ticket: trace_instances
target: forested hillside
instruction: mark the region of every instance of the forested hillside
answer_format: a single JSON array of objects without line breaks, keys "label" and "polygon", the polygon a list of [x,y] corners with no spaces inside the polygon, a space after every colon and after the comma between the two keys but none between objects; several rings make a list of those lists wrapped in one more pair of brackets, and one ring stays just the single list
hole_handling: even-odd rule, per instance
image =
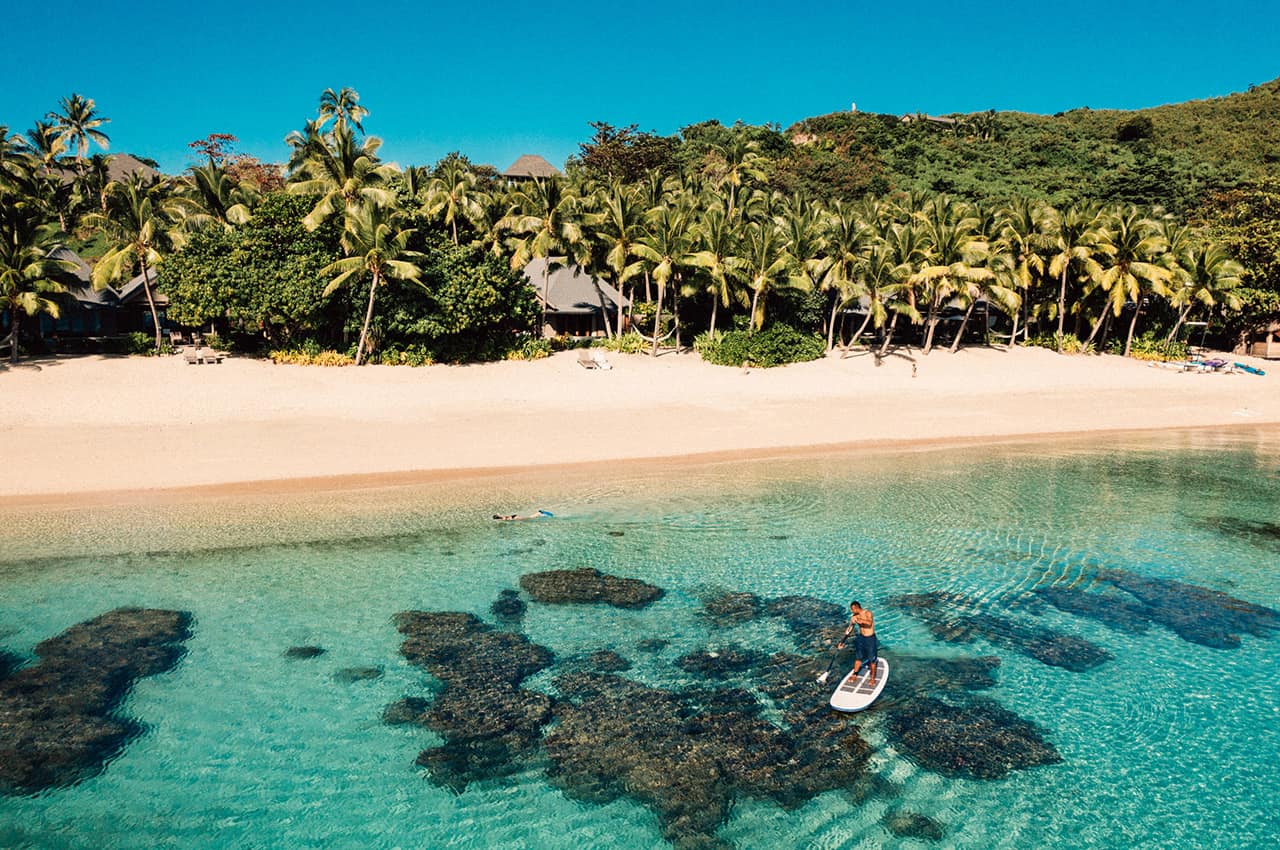
[{"label": "forested hillside", "polygon": [[1019,197],[1044,199],[1056,205],[1088,200],[1162,205],[1175,212],[1188,212],[1216,192],[1280,178],[1280,79],[1242,93],[1136,111],[1094,110],[1087,106],[1051,116],[1009,112],[938,116],[905,116],[847,112],[805,119],[784,131],[791,144],[774,159],[777,182],[821,196],[908,191],[946,192],[974,200],[1003,200]]}]

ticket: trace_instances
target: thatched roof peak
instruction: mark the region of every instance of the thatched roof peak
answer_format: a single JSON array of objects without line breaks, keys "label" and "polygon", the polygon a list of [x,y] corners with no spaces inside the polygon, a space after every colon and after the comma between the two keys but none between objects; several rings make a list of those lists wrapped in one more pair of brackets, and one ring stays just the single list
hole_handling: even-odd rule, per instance
[{"label": "thatched roof peak", "polygon": [[504,177],[520,179],[540,178],[542,179],[560,176],[560,172],[544,158],[538,155],[524,154],[519,157],[511,166],[502,173]]}]

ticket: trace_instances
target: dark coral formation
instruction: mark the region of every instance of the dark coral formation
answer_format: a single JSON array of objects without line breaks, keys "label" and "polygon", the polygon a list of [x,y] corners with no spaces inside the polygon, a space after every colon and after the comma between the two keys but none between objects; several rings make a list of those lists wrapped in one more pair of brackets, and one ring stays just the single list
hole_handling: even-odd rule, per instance
[{"label": "dark coral formation", "polygon": [[501,591],[498,599],[494,601],[490,607],[490,611],[498,622],[510,625],[517,625],[522,621],[527,609],[527,605],[520,597],[518,591],[509,588]]},{"label": "dark coral formation", "polygon": [[1211,648],[1228,649],[1240,647],[1242,633],[1265,639],[1280,628],[1280,612],[1235,598],[1223,592],[1167,579],[1150,578],[1122,569],[1106,569],[1099,572],[1099,578],[1132,595],[1144,606],[1146,616],[1169,629],[1185,640]]},{"label": "dark coral formation", "polygon": [[936,638],[951,643],[968,643],[982,637],[991,643],[1028,656],[1048,665],[1081,672],[1097,667],[1114,657],[1104,649],[1084,639],[1032,624],[987,613],[964,613],[974,607],[965,597],[951,593],[909,594],[888,599],[885,604],[908,611],[922,621]]},{"label": "dark coral formation", "polygon": [[431,701],[424,698],[414,697],[406,697],[386,706],[382,715],[383,722],[389,725],[402,725],[407,724],[426,725],[426,716],[431,706]]},{"label": "dark coral formation", "polygon": [[1093,593],[1065,587],[1038,587],[1034,592],[1056,608],[1064,612],[1093,619],[1116,630],[1132,634],[1146,633],[1152,621],[1148,606],[1129,597],[1116,593]]},{"label": "dark coral formation", "polygon": [[676,665],[687,672],[708,678],[721,679],[749,670],[761,661],[761,654],[734,644],[712,650],[700,650],[683,656],[676,661]]},{"label": "dark coral formation", "polygon": [[537,750],[543,726],[551,719],[552,701],[546,695],[521,688],[520,683],[528,676],[551,665],[555,657],[544,647],[531,643],[524,635],[495,630],[472,614],[451,612],[403,612],[396,616],[397,629],[406,636],[400,651],[412,663],[425,668],[444,683],[444,689],[424,712],[414,716],[411,707],[403,702],[383,714],[397,722],[418,722],[443,736],[445,744],[422,751],[417,763],[427,768],[433,782],[461,792],[469,782],[508,774],[519,769],[525,758]]},{"label": "dark coral formation", "polygon": [[886,696],[893,698],[936,695],[940,693],[956,694],[992,688],[997,684],[995,672],[1000,665],[1000,659],[995,656],[967,657],[933,657],[893,654],[891,670],[891,677],[886,686]]},{"label": "dark coral formation", "polygon": [[670,645],[670,641],[662,638],[644,638],[636,642],[636,648],[642,652],[651,653],[655,653],[660,651]]},{"label": "dark coral formation", "polygon": [[296,646],[288,648],[284,653],[284,657],[291,660],[306,660],[313,659],[322,655],[327,651],[323,647],[308,645],[306,646]]},{"label": "dark coral formation", "polygon": [[792,595],[770,599],[764,608],[768,615],[782,619],[797,638],[804,643],[812,641],[816,632],[828,640],[843,627],[848,618],[848,612],[845,607],[809,596]]},{"label": "dark coral formation", "polygon": [[933,819],[918,813],[905,810],[896,810],[886,813],[881,822],[889,832],[898,837],[930,841],[939,841],[945,836],[945,829],[942,824]]},{"label": "dark coral formation", "polygon": [[547,734],[545,745],[550,760],[549,779],[573,798],[591,802],[605,802],[629,795],[657,813],[663,835],[677,847],[708,848],[727,846],[715,836],[737,797],[770,799],[789,809],[798,806],[818,793],[855,784],[862,775],[869,749],[852,726],[823,720],[784,729],[760,717],[760,706],[747,691],[669,692],[614,676],[576,672],[558,677],[555,684],[565,700],[557,708],[558,725]]},{"label": "dark coral formation", "polygon": [[114,715],[136,679],[171,670],[183,656],[182,642],[190,636],[191,615],[185,612],[122,607],[79,624],[34,648],[39,662],[0,679],[0,793],[29,793],[70,784],[100,771],[142,728],[136,722]]},{"label": "dark coral formation", "polygon": [[979,779],[998,779],[1013,770],[1058,763],[1061,757],[1051,743],[1044,739],[1036,726],[990,700],[977,700],[961,705],[952,705],[930,697],[916,697],[896,705],[894,711],[887,714],[889,735],[899,749],[926,769],[946,776]]},{"label": "dark coral formation", "polygon": [[520,578],[521,588],[537,602],[549,604],[575,604],[602,603],[621,608],[632,609],[644,608],[664,595],[663,589],[636,579],[623,578],[602,573],[593,567],[567,570],[555,570],[526,574]]},{"label": "dark coral formation", "polygon": [[1226,536],[1241,538],[1256,546],[1273,550],[1280,550],[1280,522],[1251,520],[1225,516],[1213,516],[1205,519],[1201,525]]},{"label": "dark coral formation", "polygon": [[382,677],[384,671],[381,666],[369,666],[365,667],[352,667],[339,669],[333,674],[336,681],[346,684],[372,680]]},{"label": "dark coral formation", "polygon": [[21,657],[6,651],[0,650],[0,679],[4,678],[17,669],[22,665],[22,661]]},{"label": "dark coral formation", "polygon": [[586,659],[586,667],[601,672],[622,672],[630,669],[632,665],[626,658],[611,650],[598,650],[588,655]]},{"label": "dark coral formation", "polygon": [[704,602],[704,610],[708,619],[717,626],[729,626],[754,620],[760,616],[762,611],[762,601],[756,594],[743,592],[728,592],[716,596]]}]

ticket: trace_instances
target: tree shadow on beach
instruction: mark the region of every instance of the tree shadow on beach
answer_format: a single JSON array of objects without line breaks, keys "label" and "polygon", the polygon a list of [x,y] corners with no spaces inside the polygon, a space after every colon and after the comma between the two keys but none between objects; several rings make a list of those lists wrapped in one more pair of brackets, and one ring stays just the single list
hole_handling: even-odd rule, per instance
[{"label": "tree shadow on beach", "polygon": [[0,374],[9,372],[30,371],[40,372],[48,368],[62,365],[62,361],[54,356],[25,357],[16,363],[11,363],[7,358],[0,362]]}]

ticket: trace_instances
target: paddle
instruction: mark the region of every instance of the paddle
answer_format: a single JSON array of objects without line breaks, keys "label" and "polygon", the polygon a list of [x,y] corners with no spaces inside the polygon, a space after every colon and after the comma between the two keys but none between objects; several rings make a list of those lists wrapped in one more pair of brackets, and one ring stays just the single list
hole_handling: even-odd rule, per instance
[{"label": "paddle", "polygon": [[842,647],[838,646],[833,652],[827,667],[825,671],[815,680],[819,683],[825,683],[829,677],[832,668],[838,655],[842,651]]}]

